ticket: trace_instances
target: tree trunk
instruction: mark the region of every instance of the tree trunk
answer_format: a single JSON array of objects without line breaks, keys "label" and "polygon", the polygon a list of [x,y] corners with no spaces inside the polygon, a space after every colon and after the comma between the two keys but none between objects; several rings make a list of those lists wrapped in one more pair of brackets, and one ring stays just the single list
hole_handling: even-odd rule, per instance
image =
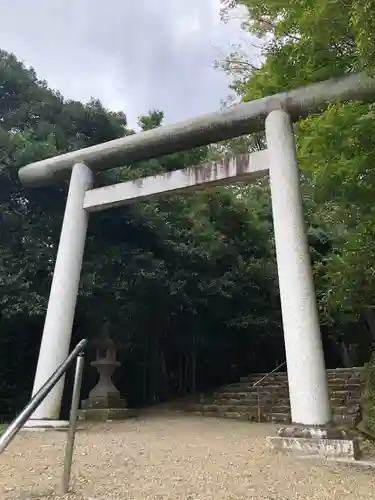
[{"label": "tree trunk", "polygon": [[148,400],[148,329],[147,329],[144,335],[143,342],[143,368],[142,372],[143,372],[142,376],[143,388],[143,405],[147,406],[149,401]]},{"label": "tree trunk", "polygon": [[192,342],[191,370],[192,380],[192,384],[191,391],[194,395],[196,391],[196,335],[195,330],[193,331]]},{"label": "tree trunk", "polygon": [[353,359],[352,359],[350,351],[344,342],[340,342],[339,345],[341,353],[342,361],[345,368],[349,368],[353,366]]},{"label": "tree trunk", "polygon": [[161,377],[161,399],[164,400],[168,400],[170,396],[170,386],[169,379],[164,352],[161,348],[160,355]]},{"label": "tree trunk", "polygon": [[184,358],[184,364],[185,362],[184,369],[184,394],[185,396],[188,392],[188,368],[189,370],[188,356],[185,355]]},{"label": "tree trunk", "polygon": [[373,342],[375,343],[375,313],[373,308],[368,306],[364,308],[364,314],[366,322]]},{"label": "tree trunk", "polygon": [[151,375],[152,373],[151,382],[151,394],[152,402],[154,403],[158,401],[159,376],[158,363],[159,354],[158,349],[159,345],[157,334],[156,332],[153,332],[152,339],[152,362]]},{"label": "tree trunk", "polygon": [[178,391],[179,395],[181,395],[183,391],[183,357],[184,356],[180,355],[179,362],[179,368],[178,387]]}]

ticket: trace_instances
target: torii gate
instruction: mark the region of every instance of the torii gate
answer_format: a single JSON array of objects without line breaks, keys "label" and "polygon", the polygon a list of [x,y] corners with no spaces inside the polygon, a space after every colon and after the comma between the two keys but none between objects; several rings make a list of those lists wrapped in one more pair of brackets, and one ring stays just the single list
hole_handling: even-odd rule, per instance
[{"label": "torii gate", "polygon": [[[314,84],[288,92],[233,106],[218,112],[118,139],[30,164],[20,169],[19,178],[25,186],[43,185],[71,175],[68,194],[33,389],[34,395],[68,355],[88,222],[90,212],[152,198],[160,194],[176,194],[219,184],[230,184],[240,180],[249,180],[269,174],[271,192],[278,272],[287,363],[292,421],[305,427],[327,426],[331,420],[331,414],[314,284],[304,219],[292,122],[311,113],[321,112],[330,103],[356,100],[371,102],[375,100],[375,79],[363,74],[358,74]],[[207,164],[156,176],[94,189],[95,172],[149,159],[263,130],[266,132],[267,149],[214,164]],[[54,389],[35,412],[27,425],[32,426],[58,425],[63,387],[63,380]],[[319,437],[328,437],[320,432]]]}]

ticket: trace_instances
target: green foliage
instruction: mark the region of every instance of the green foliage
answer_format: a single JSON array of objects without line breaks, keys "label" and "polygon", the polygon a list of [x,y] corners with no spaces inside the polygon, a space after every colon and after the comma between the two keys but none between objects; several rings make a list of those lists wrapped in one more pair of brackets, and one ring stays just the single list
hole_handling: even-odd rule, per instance
[{"label": "green foliage", "polygon": [[[316,279],[323,323],[345,332],[345,324],[361,323],[366,311],[374,306],[374,223],[375,217],[373,201],[375,144],[373,140],[374,104],[352,103],[329,106],[325,112],[300,121],[296,127],[299,162],[309,189],[304,194],[309,214],[313,214],[316,226],[322,227],[330,242],[330,251],[315,261]],[[234,86],[244,101],[261,97],[314,82],[360,70],[372,71],[375,63],[372,25],[375,13],[375,5],[373,1],[309,0],[267,0],[263,2],[252,0],[241,0],[237,2],[222,2],[229,9],[241,4],[247,8],[248,16],[243,28],[252,34],[261,36],[264,60],[259,70],[255,68],[245,82],[241,77]]]},{"label": "green foliage", "polygon": [[[256,369],[273,368],[275,359],[284,357],[273,247],[268,189],[260,184],[248,187],[214,189],[187,196],[167,197],[93,215],[91,219],[78,300],[73,342],[82,337],[96,338],[109,321],[111,335],[124,350],[125,362],[118,382],[133,404],[142,404],[209,385],[224,382],[230,377]],[[56,253],[66,193],[67,184],[40,189],[24,190],[18,182],[17,171],[20,166],[46,157],[133,133],[126,128],[125,114],[108,112],[97,100],[84,104],[65,100],[37,79],[33,70],[28,70],[12,56],[1,52],[0,71],[4,85],[0,87],[1,112],[4,117],[0,125],[1,226],[0,273],[0,318],[3,333],[0,337],[0,352],[5,354],[0,361],[1,386],[0,415],[8,417],[23,405],[30,393]],[[227,152],[243,150],[249,143],[242,139],[231,144],[226,143],[214,148],[201,148],[99,174],[96,184],[107,184],[196,165],[209,158],[220,157]],[[144,131],[161,125],[164,113],[153,111],[140,118],[139,123]],[[25,367],[20,377],[19,366]]]},{"label": "green foliage", "polygon": [[[73,338],[97,336],[109,321],[111,334],[123,350],[124,363],[117,382],[135,406],[235,379],[246,372],[272,369],[284,356],[269,190],[266,182],[259,183],[207,190],[188,196],[167,197],[93,215],[90,223]],[[109,112],[96,99],[86,104],[68,101],[38,80],[33,70],[26,69],[14,56],[0,52],[0,204],[0,307],[2,330],[0,352],[12,352],[19,343],[24,351],[16,363],[6,356],[0,362],[0,373],[5,373],[0,414],[12,415],[30,389],[55,257],[66,193],[66,184],[41,189],[25,190],[18,183],[17,171],[20,166],[50,156],[134,133],[127,128],[125,114]],[[367,359],[371,340],[364,327],[367,323],[375,341],[374,296],[375,257],[374,206],[374,106],[357,102],[330,106],[324,113],[304,119],[295,127],[310,247],[314,269],[328,363],[340,364],[339,344],[361,343],[359,362]],[[241,3],[249,11],[243,29],[262,38],[263,63],[257,68],[239,52],[233,52],[222,66],[235,74],[234,91],[245,101],[362,69],[373,72],[374,64],[373,22],[375,11],[372,1],[347,0],[263,0],[224,1],[227,10]],[[262,133],[117,169],[97,175],[98,186],[192,166],[231,154],[265,147]],[[163,112],[155,110],[138,119],[143,131],[162,125]],[[30,376],[20,378],[18,365],[30,366]],[[20,392],[17,401],[10,400],[14,387]]]}]

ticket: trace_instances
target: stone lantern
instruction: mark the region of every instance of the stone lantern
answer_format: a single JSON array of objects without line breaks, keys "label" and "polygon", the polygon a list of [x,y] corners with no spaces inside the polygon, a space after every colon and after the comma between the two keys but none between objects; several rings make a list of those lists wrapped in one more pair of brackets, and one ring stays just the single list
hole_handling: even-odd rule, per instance
[{"label": "stone lantern", "polygon": [[82,401],[82,409],[79,413],[79,420],[97,420],[102,421],[127,418],[134,415],[133,411],[125,407],[127,403],[125,398],[121,398],[120,392],[115,386],[112,380],[112,376],[114,372],[121,364],[116,358],[116,350],[114,342],[107,336],[96,343],[96,359],[90,363],[97,371],[99,375],[99,380],[96,386],[90,391],[88,399]]}]

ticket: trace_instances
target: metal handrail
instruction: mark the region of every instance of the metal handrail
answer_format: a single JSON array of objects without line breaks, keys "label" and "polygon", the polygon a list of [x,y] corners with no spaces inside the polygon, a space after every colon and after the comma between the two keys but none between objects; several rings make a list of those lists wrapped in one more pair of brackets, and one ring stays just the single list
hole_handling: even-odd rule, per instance
[{"label": "metal handrail", "polygon": [[286,364],[286,361],[283,362],[270,372],[268,373],[259,380],[253,384],[253,387],[255,387],[265,380],[271,375],[275,372],[280,368]]},{"label": "metal handrail", "polygon": [[254,383],[252,387],[257,387],[257,402],[258,418],[258,422],[262,421],[261,420],[260,409],[260,402],[259,385],[270,376],[277,371],[283,366],[287,363],[284,361],[271,371],[261,378],[261,379]]},{"label": "metal handrail", "polygon": [[63,481],[62,488],[64,494],[68,492],[69,486],[72,459],[77,420],[77,413],[78,409],[84,363],[83,352],[87,344],[87,339],[83,339],[77,345],[67,358],[57,369],[33,397],[21,412],[0,436],[0,455],[6,449],[16,436],[31,415],[35,411],[73,363],[76,359],[76,366],[73,391],[69,422],[68,434],[65,452]]}]

